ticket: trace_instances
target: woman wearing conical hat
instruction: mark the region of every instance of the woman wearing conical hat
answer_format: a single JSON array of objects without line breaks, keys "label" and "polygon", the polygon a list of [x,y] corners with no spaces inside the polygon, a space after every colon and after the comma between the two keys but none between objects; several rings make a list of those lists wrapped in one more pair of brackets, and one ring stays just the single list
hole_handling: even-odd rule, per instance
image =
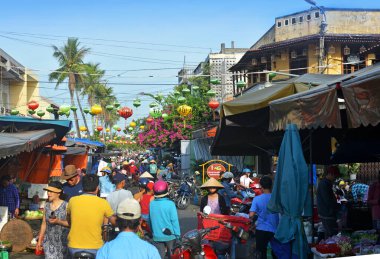
[{"label": "woman wearing conical hat", "polygon": [[209,180],[204,183],[201,187],[201,188],[206,190],[208,193],[206,196],[202,197],[201,202],[200,210],[202,213],[205,206],[210,206],[211,210],[210,214],[219,214],[228,215],[229,213],[228,209],[226,205],[224,197],[216,192],[220,189],[224,189],[223,185],[213,178],[210,178]]}]

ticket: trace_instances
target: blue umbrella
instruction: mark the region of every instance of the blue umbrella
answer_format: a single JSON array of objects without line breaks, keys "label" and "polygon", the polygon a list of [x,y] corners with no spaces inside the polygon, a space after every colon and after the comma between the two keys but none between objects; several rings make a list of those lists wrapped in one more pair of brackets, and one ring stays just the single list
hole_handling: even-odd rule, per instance
[{"label": "blue umbrella", "polygon": [[308,196],[308,167],[305,161],[302,149],[299,133],[295,124],[288,124],[281,144],[277,166],[277,171],[270,201],[268,205],[268,210],[272,212],[281,214],[279,225],[275,234],[275,238],[282,243],[288,243],[292,241],[292,252],[302,259],[307,257],[309,250],[301,218],[303,215],[306,216],[304,212],[308,211],[307,207],[309,202]]}]

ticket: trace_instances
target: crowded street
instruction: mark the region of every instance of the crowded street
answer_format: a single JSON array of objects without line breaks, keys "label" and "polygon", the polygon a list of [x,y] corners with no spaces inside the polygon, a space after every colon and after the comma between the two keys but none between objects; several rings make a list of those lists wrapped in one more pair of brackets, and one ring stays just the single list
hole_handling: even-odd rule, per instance
[{"label": "crowded street", "polygon": [[1,2],[0,59],[0,259],[313,259],[357,257],[380,258],[380,3],[376,0],[347,1],[325,0],[260,1],[204,0],[181,1],[171,0],[103,0],[81,1],[18,0]]}]

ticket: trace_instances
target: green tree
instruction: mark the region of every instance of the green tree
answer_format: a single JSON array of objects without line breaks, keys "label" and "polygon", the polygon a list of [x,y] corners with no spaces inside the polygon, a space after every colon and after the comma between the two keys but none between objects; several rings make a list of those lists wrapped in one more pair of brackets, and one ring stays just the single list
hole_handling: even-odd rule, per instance
[{"label": "green tree", "polygon": [[[56,88],[61,84],[68,78],[68,89],[69,89],[71,105],[75,106],[74,96],[76,88],[77,79],[75,75],[83,72],[85,66],[83,61],[85,56],[89,53],[90,49],[85,47],[81,47],[78,39],[74,38],[68,38],[66,44],[62,47],[53,46],[53,55],[57,60],[59,64],[59,68],[54,71],[55,72],[50,73],[49,78],[50,81],[56,80]],[[73,111],[75,127],[76,127],[77,136],[80,137],[78,118],[76,111]]]}]

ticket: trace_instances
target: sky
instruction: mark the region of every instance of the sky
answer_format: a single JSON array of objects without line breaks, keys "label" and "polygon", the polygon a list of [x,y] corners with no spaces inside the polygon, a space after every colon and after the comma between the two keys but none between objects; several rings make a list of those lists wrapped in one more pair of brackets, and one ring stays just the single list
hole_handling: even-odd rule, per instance
[{"label": "sky", "polygon": [[[111,0],[17,0],[17,1],[1,1],[0,32],[0,47],[24,66],[34,70],[40,81],[40,95],[51,99],[58,104],[70,103],[66,84],[60,86],[55,91],[55,84],[47,82],[49,73],[59,66],[53,55],[52,45],[63,46],[68,37],[77,37],[83,46],[91,48],[91,53],[86,57],[85,62],[100,63],[101,68],[106,70],[105,78],[114,89],[115,93],[122,105],[132,107],[132,101],[141,92],[168,94],[177,82],[177,72],[183,67],[194,67],[206,58],[209,52],[219,52],[221,42],[229,46],[231,41],[235,41],[235,47],[251,47],[274,23],[274,18],[307,9],[311,6],[303,0],[229,0]],[[380,0],[317,0],[318,4],[327,7],[354,8],[380,8]],[[148,104],[153,101],[147,97],[140,97],[143,101],[143,105],[134,111],[134,119],[148,114]]]}]

